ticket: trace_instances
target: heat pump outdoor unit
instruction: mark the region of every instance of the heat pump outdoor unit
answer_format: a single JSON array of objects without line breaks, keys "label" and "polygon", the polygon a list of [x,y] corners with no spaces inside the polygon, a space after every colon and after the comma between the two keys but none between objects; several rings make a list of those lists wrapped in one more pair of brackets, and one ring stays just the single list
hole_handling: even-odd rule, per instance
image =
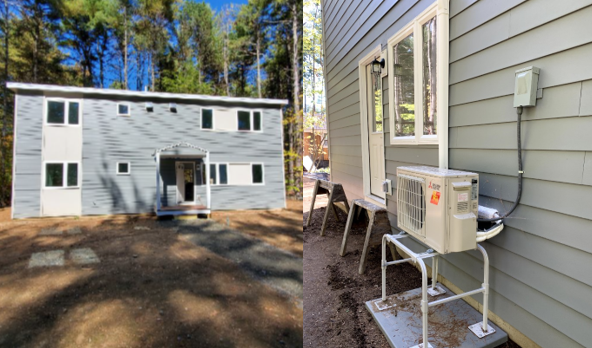
[{"label": "heat pump outdoor unit", "polygon": [[424,166],[413,167],[397,167],[397,195],[398,227],[439,253],[444,254],[469,250],[477,248],[476,233],[477,229],[478,203],[478,174],[464,171],[442,169]]}]

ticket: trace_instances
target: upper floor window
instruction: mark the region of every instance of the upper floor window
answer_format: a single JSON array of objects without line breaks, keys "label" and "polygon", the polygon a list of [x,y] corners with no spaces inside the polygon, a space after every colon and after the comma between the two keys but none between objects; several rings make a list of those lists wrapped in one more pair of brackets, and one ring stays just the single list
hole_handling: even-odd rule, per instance
[{"label": "upper floor window", "polygon": [[201,128],[204,129],[214,129],[213,110],[211,109],[202,109],[201,112]]},{"label": "upper floor window", "polygon": [[389,96],[391,144],[418,144],[422,143],[433,144],[438,144],[438,119],[447,116],[446,106],[438,106],[438,84],[447,83],[447,75],[443,69],[438,70],[439,66],[448,66],[446,53],[438,51],[437,46],[438,40],[448,41],[443,30],[439,30],[438,11],[436,3],[427,9],[388,41],[389,63]]},{"label": "upper floor window", "polygon": [[254,111],[241,110],[237,111],[238,125],[238,131],[262,131],[262,116],[260,111]]},{"label": "upper floor window", "polygon": [[131,166],[130,162],[117,162],[116,165],[116,174],[121,175],[130,175],[131,171]]},{"label": "upper floor window", "polygon": [[46,123],[52,125],[79,125],[80,117],[80,102],[67,100],[47,99],[47,118]]},{"label": "upper floor window", "polygon": [[131,109],[130,104],[126,103],[118,103],[117,106],[117,115],[120,116],[131,116]]}]

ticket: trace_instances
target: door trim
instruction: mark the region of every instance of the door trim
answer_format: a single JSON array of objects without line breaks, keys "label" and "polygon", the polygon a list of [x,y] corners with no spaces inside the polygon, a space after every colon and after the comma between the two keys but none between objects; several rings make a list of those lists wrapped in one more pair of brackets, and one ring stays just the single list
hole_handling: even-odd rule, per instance
[{"label": "door trim", "polygon": [[361,136],[363,180],[363,187],[365,199],[386,209],[386,194],[385,199],[376,196],[371,193],[370,184],[371,177],[370,176],[369,136],[368,119],[367,111],[368,109],[367,100],[367,95],[366,66],[372,62],[376,58],[381,58],[381,47],[379,44],[363,58],[358,62],[359,84],[360,114]]},{"label": "door trim", "polygon": [[180,201],[179,192],[179,188],[178,186],[179,184],[180,183],[176,182],[176,203],[180,205],[193,205],[197,203],[196,196],[196,163],[191,161],[175,161],[175,180],[177,181],[177,166],[179,164],[183,164],[188,163],[192,164],[193,168],[193,176],[194,180],[193,187],[194,194],[193,195],[194,200],[192,201]]}]

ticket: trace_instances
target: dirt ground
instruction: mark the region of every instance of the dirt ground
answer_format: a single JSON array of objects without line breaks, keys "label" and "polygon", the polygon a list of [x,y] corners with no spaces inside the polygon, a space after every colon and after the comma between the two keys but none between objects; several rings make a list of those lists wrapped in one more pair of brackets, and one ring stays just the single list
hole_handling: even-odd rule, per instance
[{"label": "dirt ground", "polygon": [[212,218],[222,224],[229,224],[230,227],[252,236],[260,239],[274,246],[291,252],[301,257],[303,254],[303,238],[302,231],[298,228],[302,214],[303,210],[303,206],[302,201],[296,200],[287,200],[287,209],[265,210],[266,211],[254,210],[213,212]]},{"label": "dirt ground", "polygon": [[[209,250],[184,240],[178,236],[178,224],[171,221],[157,221],[151,217],[138,217],[39,219],[9,221],[10,213],[4,210],[0,212],[0,336],[0,347],[143,347],[302,347],[302,309],[295,299],[287,297],[247,275],[236,263]],[[297,240],[301,231],[298,224],[294,224],[291,231],[283,216],[296,215],[296,205],[285,213],[260,211],[260,216],[251,213],[245,221],[255,230],[257,220],[262,227],[258,236],[263,239],[273,241],[285,238]],[[29,267],[32,253],[61,250],[64,262],[61,266]],[[75,252],[82,248],[91,249],[99,259],[98,263],[81,264],[75,262]],[[283,226],[277,235],[269,236],[265,233],[275,224]],[[298,248],[292,242],[281,245],[298,254]],[[242,219],[233,214],[231,223],[241,224]],[[280,216],[279,222],[268,222],[271,216]]]},{"label": "dirt ground", "polygon": [[[324,238],[319,236],[327,199],[324,204],[316,203],[310,227],[304,226],[309,212],[303,213],[304,252],[304,347],[328,347],[389,348],[388,342],[364,306],[365,301],[381,297],[381,257],[379,248],[371,249],[368,256],[366,273],[362,275],[357,274],[366,226],[364,222],[354,223],[347,247],[348,252],[344,257],[338,256],[345,225],[346,215],[339,210],[340,222],[330,214]],[[387,290],[389,294],[397,293],[421,287],[421,273],[410,264],[402,264],[388,269]],[[304,210],[308,210],[313,185],[312,180],[305,179],[305,201]],[[497,348],[520,348],[511,341]]]}]

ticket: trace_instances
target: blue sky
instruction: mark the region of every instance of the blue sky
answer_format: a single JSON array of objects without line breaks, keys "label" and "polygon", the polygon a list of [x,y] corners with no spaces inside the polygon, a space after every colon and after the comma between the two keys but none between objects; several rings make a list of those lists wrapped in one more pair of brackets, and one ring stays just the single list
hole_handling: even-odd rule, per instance
[{"label": "blue sky", "polygon": [[232,3],[237,4],[245,4],[249,1],[247,0],[210,0],[204,2],[209,3],[211,8],[217,12],[221,9],[223,5]]}]

